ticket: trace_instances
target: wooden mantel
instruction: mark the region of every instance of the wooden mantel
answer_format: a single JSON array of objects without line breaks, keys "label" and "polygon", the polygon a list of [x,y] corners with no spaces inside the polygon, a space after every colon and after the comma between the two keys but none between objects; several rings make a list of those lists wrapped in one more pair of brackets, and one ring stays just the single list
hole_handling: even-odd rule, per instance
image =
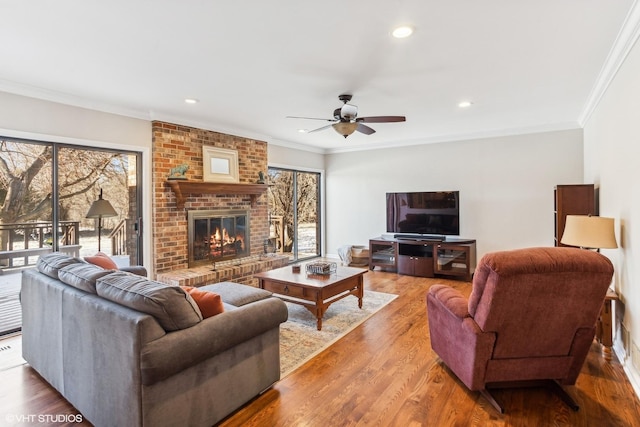
[{"label": "wooden mantel", "polygon": [[216,194],[239,195],[250,195],[251,199],[251,206],[254,207],[257,199],[261,194],[267,190],[268,186],[264,184],[220,183],[216,183],[199,181],[177,180],[168,180],[167,182],[175,194],[176,198],[176,204],[178,209],[183,209],[188,195],[193,194]]}]

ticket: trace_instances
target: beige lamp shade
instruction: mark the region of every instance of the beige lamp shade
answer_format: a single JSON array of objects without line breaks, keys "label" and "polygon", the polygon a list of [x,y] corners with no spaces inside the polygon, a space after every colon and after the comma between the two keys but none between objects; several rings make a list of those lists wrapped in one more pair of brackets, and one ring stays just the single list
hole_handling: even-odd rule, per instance
[{"label": "beige lamp shade", "polygon": [[614,230],[614,219],[605,217],[581,215],[567,215],[563,234],[561,240],[561,244],[585,248],[618,248]]},{"label": "beige lamp shade", "polygon": [[100,218],[117,216],[117,213],[113,207],[110,202],[102,198],[102,192],[99,199],[93,202],[85,218]]},{"label": "beige lamp shade", "polygon": [[101,250],[101,238],[102,222],[102,218],[108,217],[112,217],[117,216],[117,213],[109,201],[103,199],[103,192],[101,188],[98,200],[94,201],[91,206],[85,218],[98,218],[98,252],[102,251]]}]

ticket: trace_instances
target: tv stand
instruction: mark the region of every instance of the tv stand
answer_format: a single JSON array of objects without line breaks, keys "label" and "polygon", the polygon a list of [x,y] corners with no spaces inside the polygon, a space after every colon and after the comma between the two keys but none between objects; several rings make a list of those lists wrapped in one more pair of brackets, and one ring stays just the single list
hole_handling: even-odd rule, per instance
[{"label": "tv stand", "polygon": [[469,281],[472,277],[476,266],[476,240],[471,239],[451,238],[444,240],[425,235],[416,235],[420,237],[409,237],[407,234],[390,239],[380,237],[369,240],[369,269],[374,270],[376,266],[383,270],[395,272],[399,274],[423,277],[435,277],[442,276],[462,278]]}]

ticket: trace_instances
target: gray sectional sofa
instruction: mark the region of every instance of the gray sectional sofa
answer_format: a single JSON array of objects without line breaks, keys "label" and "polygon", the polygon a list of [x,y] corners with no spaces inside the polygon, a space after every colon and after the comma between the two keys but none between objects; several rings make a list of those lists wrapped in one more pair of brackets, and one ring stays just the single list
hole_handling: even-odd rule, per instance
[{"label": "gray sectional sofa", "polygon": [[264,290],[228,282],[200,287],[220,294],[224,304],[224,312],[204,320],[193,299],[179,287],[161,284],[133,274],[103,269],[59,253],[41,256],[37,269],[23,271],[21,294],[23,317],[23,357],[40,375],[54,387],[95,426],[211,426],[272,385],[280,378],[279,343],[279,325],[287,319],[287,305]]}]

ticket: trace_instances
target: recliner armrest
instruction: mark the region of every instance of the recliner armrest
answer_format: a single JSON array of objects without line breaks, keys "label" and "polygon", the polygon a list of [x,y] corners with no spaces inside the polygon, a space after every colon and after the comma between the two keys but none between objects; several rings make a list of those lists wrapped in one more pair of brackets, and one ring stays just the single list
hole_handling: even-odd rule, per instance
[{"label": "recliner armrest", "polygon": [[455,316],[461,319],[471,316],[468,311],[468,301],[460,291],[445,285],[434,285],[429,290],[429,294],[441,303],[443,307],[453,314]]},{"label": "recliner armrest", "polygon": [[470,390],[479,390],[483,388],[487,362],[491,357],[496,338],[495,333],[482,331],[468,312],[468,300],[458,291],[445,285],[436,285],[431,287],[427,295],[427,308],[429,332],[432,349],[437,353],[444,362]]}]

